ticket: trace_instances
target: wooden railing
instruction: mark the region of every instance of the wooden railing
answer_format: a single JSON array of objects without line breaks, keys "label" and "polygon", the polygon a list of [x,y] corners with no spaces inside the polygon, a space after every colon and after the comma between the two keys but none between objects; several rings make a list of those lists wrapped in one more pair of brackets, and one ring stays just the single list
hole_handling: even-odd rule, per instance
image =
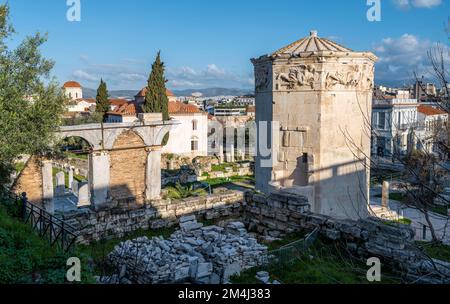
[{"label": "wooden railing", "polygon": [[16,204],[20,209],[20,216],[24,223],[29,224],[36,233],[42,238],[48,241],[51,246],[55,246],[66,252],[72,250],[78,236],[77,229],[67,223],[63,220],[56,217],[40,207],[28,201],[26,193],[23,193],[20,197],[14,193],[10,193],[10,198],[14,200]]}]

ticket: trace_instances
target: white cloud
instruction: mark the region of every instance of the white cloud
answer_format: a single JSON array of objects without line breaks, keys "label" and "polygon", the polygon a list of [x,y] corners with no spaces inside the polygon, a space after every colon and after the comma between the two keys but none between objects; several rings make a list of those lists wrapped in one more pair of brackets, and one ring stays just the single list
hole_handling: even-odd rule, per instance
[{"label": "white cloud", "polygon": [[423,8],[430,8],[436,6],[438,6],[442,4],[442,0],[413,0],[412,3],[412,4],[414,7]]},{"label": "white cloud", "polygon": [[96,76],[89,73],[85,71],[81,70],[77,70],[73,72],[73,76],[78,80],[82,80],[90,82],[97,81],[100,79],[96,77]]},{"label": "white cloud", "polygon": [[407,9],[411,7],[420,8],[430,8],[441,5],[442,4],[442,0],[393,0],[394,3],[398,8],[403,9]]},{"label": "white cloud", "polygon": [[248,76],[244,76],[220,67],[215,64],[209,64],[203,69],[197,69],[187,66],[179,68],[170,68],[167,70],[166,77],[169,81],[169,86],[180,88],[194,88],[217,87],[249,88],[253,85]]},{"label": "white cloud", "polygon": [[[415,71],[419,76],[432,77],[431,70],[429,63],[428,51],[433,48],[436,44],[428,40],[409,34],[405,34],[397,38],[385,38],[374,46],[374,52],[379,58],[376,68],[376,76],[378,80],[389,81],[397,81],[408,82],[413,79]],[[447,54],[445,59],[447,63],[450,62]]]}]

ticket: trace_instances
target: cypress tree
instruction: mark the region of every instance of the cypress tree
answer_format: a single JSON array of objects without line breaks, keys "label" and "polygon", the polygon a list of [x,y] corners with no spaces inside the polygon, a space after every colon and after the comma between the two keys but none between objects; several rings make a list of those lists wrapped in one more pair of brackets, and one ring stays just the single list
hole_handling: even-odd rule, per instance
[{"label": "cypress tree", "polygon": [[152,70],[148,80],[147,90],[145,98],[145,102],[143,108],[144,112],[149,113],[163,113],[163,120],[168,120],[170,119],[168,111],[168,98],[166,92],[166,80],[164,74],[165,69],[164,64],[161,60],[160,56],[160,52],[158,52],[156,59],[152,66]]},{"label": "cypress tree", "polygon": [[96,102],[96,113],[100,114],[104,120],[106,116],[106,114],[109,110],[110,105],[109,104],[109,96],[106,83],[101,79],[101,82],[99,86],[97,91]]},{"label": "cypress tree", "polygon": [[[152,70],[149,77],[148,81],[147,90],[145,98],[145,102],[143,106],[143,111],[146,113],[163,113],[163,120],[166,121],[170,119],[168,108],[168,99],[166,91],[166,80],[164,74],[165,69],[164,64],[161,60],[160,51],[157,54],[156,59],[152,66]],[[169,139],[169,133],[163,139],[162,145],[166,145]]]}]

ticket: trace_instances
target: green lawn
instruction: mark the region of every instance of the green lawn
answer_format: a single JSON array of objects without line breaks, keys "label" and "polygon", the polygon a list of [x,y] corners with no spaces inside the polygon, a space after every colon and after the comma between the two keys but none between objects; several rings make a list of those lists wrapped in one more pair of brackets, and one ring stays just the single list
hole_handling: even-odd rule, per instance
[{"label": "green lawn", "polygon": [[224,164],[212,165],[211,170],[214,172],[227,172],[227,168],[232,168],[235,172],[238,166],[236,164],[230,163],[222,163]]},{"label": "green lawn", "polygon": [[449,245],[439,244],[435,244],[423,242],[417,242],[420,247],[422,247],[426,254],[428,254],[430,257],[448,262],[450,262],[450,247]]},{"label": "green lawn", "polygon": [[[366,278],[368,268],[363,262],[351,259],[346,251],[339,246],[333,243],[317,240],[312,246],[304,252],[300,254],[290,263],[281,263],[269,265],[268,267],[257,267],[244,272],[239,276],[232,277],[232,283],[241,284],[256,284],[260,283],[255,278],[256,273],[263,270],[269,272],[272,280],[277,280],[285,284],[369,284]],[[401,282],[393,274],[387,271],[383,271],[382,284],[391,284]],[[283,242],[273,245],[271,249],[276,248],[285,243],[288,243],[297,239],[295,236],[291,236]]]},{"label": "green lawn", "polygon": [[68,152],[64,152],[64,154],[65,154],[67,158],[71,158],[84,160],[88,160],[88,158],[89,154],[87,153],[76,153]]},{"label": "green lawn", "polygon": [[255,179],[253,176],[233,176],[229,178],[215,178],[209,179],[202,181],[211,185],[211,187],[215,187],[224,186],[223,185],[235,182],[247,182],[254,183]]},{"label": "green lawn", "polygon": [[[65,176],[65,184],[66,188],[69,188],[69,177],[68,173],[63,171],[63,170],[57,168],[53,168],[53,183],[56,188],[56,174],[60,172],[64,172]],[[74,174],[74,180],[80,182],[85,181],[86,179],[86,177],[79,175]]]},{"label": "green lawn", "polygon": [[95,282],[91,272],[87,264],[88,257],[80,252],[76,251],[72,253],[68,254],[50,246],[48,242],[40,238],[28,225],[21,222],[12,216],[14,207],[6,208],[3,201],[0,205],[0,284],[35,283],[60,284],[64,283],[67,269],[66,263],[69,257],[79,257],[82,262],[82,283],[91,283]]}]

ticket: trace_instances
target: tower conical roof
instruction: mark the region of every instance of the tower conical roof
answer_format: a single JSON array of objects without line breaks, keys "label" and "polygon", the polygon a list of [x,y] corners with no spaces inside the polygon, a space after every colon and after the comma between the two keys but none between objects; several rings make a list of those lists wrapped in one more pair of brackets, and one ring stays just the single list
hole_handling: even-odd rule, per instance
[{"label": "tower conical roof", "polygon": [[341,45],[328,39],[318,37],[317,31],[311,31],[309,36],[301,39],[291,44],[280,49],[272,54],[272,56],[280,55],[285,54],[293,56],[303,53],[317,52],[324,51],[349,52],[353,52],[352,50]]}]

